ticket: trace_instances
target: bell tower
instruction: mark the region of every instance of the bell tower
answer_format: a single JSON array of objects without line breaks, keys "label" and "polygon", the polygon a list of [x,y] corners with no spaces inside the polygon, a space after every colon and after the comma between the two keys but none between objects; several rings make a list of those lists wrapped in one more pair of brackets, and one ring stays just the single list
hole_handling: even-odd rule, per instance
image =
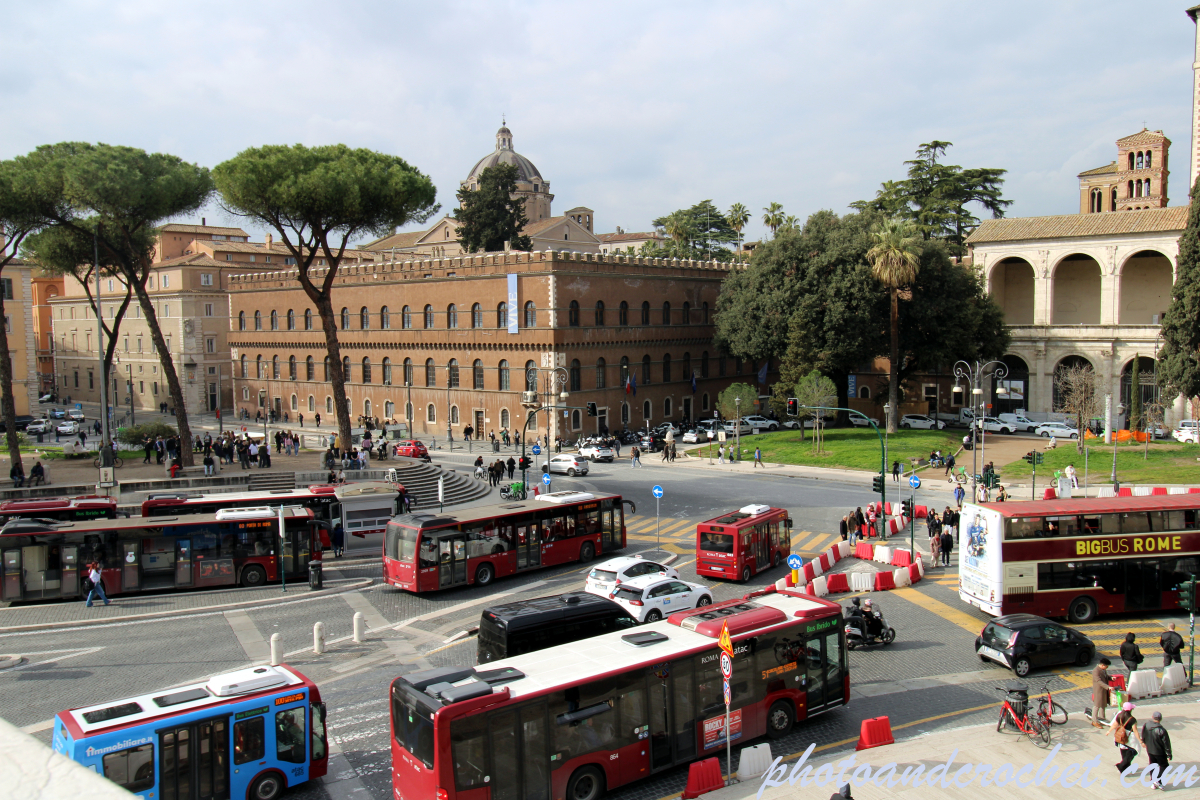
[{"label": "bell tower", "polygon": [[[1189,197],[1200,170],[1200,27],[1198,25],[1195,46],[1195,52],[1193,66],[1193,123],[1190,153],[1190,164]],[[1186,12],[1193,22],[1197,24],[1197,18],[1200,13],[1200,4],[1189,8]]]}]

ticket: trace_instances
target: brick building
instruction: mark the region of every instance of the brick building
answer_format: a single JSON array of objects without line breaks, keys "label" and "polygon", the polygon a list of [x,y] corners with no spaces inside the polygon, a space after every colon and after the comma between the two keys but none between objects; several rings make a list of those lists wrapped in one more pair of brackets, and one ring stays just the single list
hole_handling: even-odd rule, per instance
[{"label": "brick building", "polygon": [[64,277],[43,275],[40,271],[31,278],[33,313],[32,320],[37,363],[38,383],[38,391],[43,394],[48,393],[54,388],[56,372],[54,368],[55,357],[52,324],[52,308],[49,301],[62,295],[64,290]]}]

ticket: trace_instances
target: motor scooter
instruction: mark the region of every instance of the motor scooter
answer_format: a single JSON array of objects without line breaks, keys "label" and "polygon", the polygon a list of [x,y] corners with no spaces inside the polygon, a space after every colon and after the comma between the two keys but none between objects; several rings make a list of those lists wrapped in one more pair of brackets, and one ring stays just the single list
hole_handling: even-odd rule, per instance
[{"label": "motor scooter", "polygon": [[[849,650],[853,650],[859,647],[869,647],[881,645],[887,645],[893,642],[895,638],[895,631],[887,622],[881,611],[875,611],[876,617],[874,621],[867,616],[856,618],[847,617],[845,629],[846,645]],[[881,632],[877,635],[868,635],[865,631],[872,623]]]}]

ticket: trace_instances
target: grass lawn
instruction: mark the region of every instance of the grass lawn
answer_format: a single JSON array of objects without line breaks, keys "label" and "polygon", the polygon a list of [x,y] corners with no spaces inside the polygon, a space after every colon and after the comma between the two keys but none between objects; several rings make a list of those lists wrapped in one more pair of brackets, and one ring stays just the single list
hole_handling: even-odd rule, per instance
[{"label": "grass lawn", "polygon": [[[1148,457],[1144,459],[1145,448],[1143,444],[1117,444],[1117,477],[1122,483],[1167,484],[1200,483],[1200,445],[1159,442],[1150,444]],[[1037,477],[1039,486],[1053,478],[1055,470],[1061,470],[1071,463],[1075,465],[1080,483],[1084,482],[1085,456],[1077,451],[1075,444],[1059,440],[1057,448],[1044,453],[1044,463],[1038,466]],[[1113,450],[1112,446],[1088,443],[1087,484],[1109,484],[1111,478]],[[1022,459],[999,468],[1002,480],[1019,480],[1029,482],[1031,466]]]},{"label": "grass lawn", "polygon": [[[856,469],[879,472],[881,449],[879,438],[872,429],[848,428],[826,429],[824,437],[824,452],[820,455],[814,455],[810,431],[806,431],[803,441],[799,431],[788,430],[741,437],[743,459],[752,459],[755,447],[761,447],[763,461],[796,465]],[[903,430],[887,437],[887,470],[891,470],[891,463],[898,460],[907,470],[910,457],[928,458],[931,451],[939,449],[945,454],[957,447],[961,439],[961,432],[947,429],[943,431],[925,430]],[[689,449],[697,456],[707,456],[708,444]]]}]

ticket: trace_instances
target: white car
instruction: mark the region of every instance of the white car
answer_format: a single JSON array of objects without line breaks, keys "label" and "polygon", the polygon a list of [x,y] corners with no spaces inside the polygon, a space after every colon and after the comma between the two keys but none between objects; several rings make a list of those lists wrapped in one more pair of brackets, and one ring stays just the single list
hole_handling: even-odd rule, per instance
[{"label": "white car", "polygon": [[601,461],[612,462],[615,457],[615,453],[612,448],[605,445],[585,445],[578,450],[580,456],[591,461]]},{"label": "white car", "polygon": [[713,603],[711,591],[705,586],[655,574],[635,578],[616,587],[609,597],[620,605],[640,622],[655,622],[677,611],[693,609]]},{"label": "white car", "polygon": [[1172,437],[1177,441],[1183,443],[1196,443],[1200,442],[1200,427],[1196,422],[1188,420],[1180,423],[1172,433]]},{"label": "white car", "polygon": [[26,432],[31,434],[46,433],[51,430],[51,423],[47,420],[41,419],[39,420],[35,420],[26,427]]},{"label": "white car", "polygon": [[679,575],[677,570],[663,564],[636,556],[622,556],[605,561],[591,570],[585,582],[585,592],[608,597],[618,586],[635,578],[650,575],[678,579]]},{"label": "white car", "polygon": [[679,436],[681,432],[679,428],[670,423],[663,423],[653,428],[652,431],[664,437],[665,438],[669,433],[673,436]]},{"label": "white car", "polygon": [[939,420],[935,420],[925,415],[903,415],[899,423],[901,428],[924,429],[934,429],[941,430],[946,427],[945,423]]},{"label": "white car", "polygon": [[1053,437],[1060,438],[1078,439],[1080,435],[1079,431],[1074,427],[1062,422],[1048,422],[1040,425],[1033,431],[1038,435],[1047,438]]},{"label": "white car", "polygon": [[67,421],[58,425],[56,429],[57,433],[67,435],[71,435],[78,434],[80,430],[78,423],[71,421]]},{"label": "white car", "polygon": [[588,474],[589,464],[588,460],[580,455],[563,454],[555,456],[542,464],[543,472],[566,474],[572,477],[578,474]]},{"label": "white car", "polygon": [[742,416],[742,420],[746,423],[753,429],[758,429],[770,431],[778,430],[780,426],[778,422],[759,415]]},{"label": "white car", "polygon": [[993,432],[1007,435],[1015,433],[1015,428],[1011,424],[1003,422],[997,418],[991,417],[984,417],[976,422],[976,427],[988,432]]},{"label": "white car", "polygon": [[68,411],[67,415],[69,419],[80,423],[86,421],[86,417],[83,411],[78,409],[72,409]]},{"label": "white car", "polygon": [[[737,433],[739,428],[737,420],[731,420],[724,422],[722,426],[726,433],[731,435]],[[744,417],[740,422],[740,433],[749,435],[752,431],[750,426],[746,421]]]},{"label": "white car", "polygon": [[849,419],[851,424],[858,427],[868,427],[870,423],[874,423],[878,427],[880,423],[879,419],[871,418],[869,423],[867,419],[857,415],[851,415]]},{"label": "white car", "polygon": [[685,432],[682,436],[682,443],[696,443],[707,442],[708,440],[707,432],[702,432],[695,429],[692,429]]}]

